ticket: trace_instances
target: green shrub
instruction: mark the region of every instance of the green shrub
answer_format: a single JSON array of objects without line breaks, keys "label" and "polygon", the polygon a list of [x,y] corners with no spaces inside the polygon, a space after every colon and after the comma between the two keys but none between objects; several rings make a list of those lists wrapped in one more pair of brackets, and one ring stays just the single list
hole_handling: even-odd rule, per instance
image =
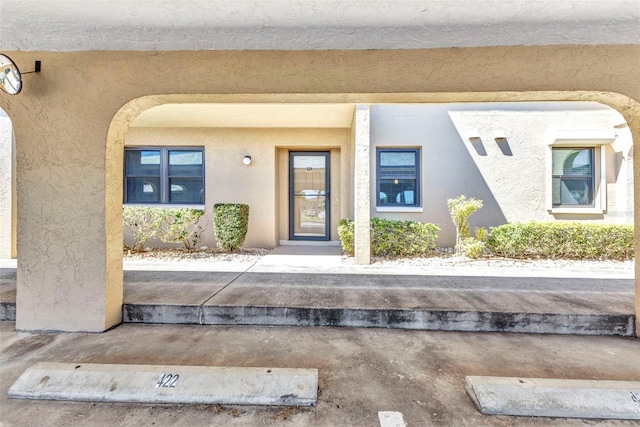
[{"label": "green shrub", "polygon": [[498,227],[492,227],[487,240],[487,247],[490,252],[496,255],[512,258],[547,258],[554,259],[558,258],[577,259],[614,259],[621,260],[634,258],[634,232],[633,225],[606,224],[569,222],[529,222],[523,223],[504,224]]},{"label": "green shrub", "polygon": [[228,252],[232,252],[240,248],[244,241],[248,230],[249,214],[249,206],[245,204],[220,203],[214,205],[213,210],[214,232],[219,247]]},{"label": "green shrub", "polygon": [[[390,220],[379,218],[372,218],[370,223],[371,241],[371,254],[378,256],[424,256],[429,254],[436,248],[437,236],[440,229],[437,225],[428,223],[421,223],[413,221],[406,221]],[[352,220],[343,219],[339,221],[338,232],[344,252],[353,255],[354,247],[354,224]]]},{"label": "green shrub", "polygon": [[161,224],[157,232],[157,237],[162,241],[166,243],[181,243],[188,252],[193,252],[197,249],[197,245],[202,241],[205,228],[199,224],[199,219],[204,213],[202,209],[180,208],[164,209],[160,207],[162,219]]},{"label": "green shrub", "polygon": [[352,220],[346,219],[340,219],[338,223],[338,233],[341,243],[342,248],[345,253],[349,255],[354,255],[354,233],[355,235],[354,223]]},{"label": "green shrub", "polygon": [[133,242],[129,250],[135,253],[143,250],[148,240],[156,237],[165,243],[181,243],[187,251],[193,252],[198,244],[202,241],[204,228],[198,222],[204,211],[197,209],[179,208],[146,207],[140,206],[125,206],[123,210],[123,218],[124,224],[131,232]]},{"label": "green shrub", "polygon": [[462,240],[462,253],[466,256],[473,259],[477,259],[482,255],[485,250],[486,242],[473,237],[469,237]]},{"label": "green shrub", "polygon": [[482,200],[471,198],[467,199],[465,195],[462,195],[455,199],[448,199],[447,202],[448,208],[453,222],[456,228],[456,251],[457,255],[462,255],[464,252],[464,240],[470,238],[470,229],[468,219],[469,217],[483,206]]},{"label": "green shrub", "polygon": [[125,206],[123,209],[123,220],[124,226],[130,230],[132,235],[133,243],[128,249],[132,252],[139,252],[143,250],[146,244],[147,240],[155,236],[162,223],[163,216],[160,208],[151,207]]},{"label": "green shrub", "polygon": [[487,229],[483,227],[479,227],[474,230],[475,236],[476,239],[485,243],[488,237],[488,233]]}]

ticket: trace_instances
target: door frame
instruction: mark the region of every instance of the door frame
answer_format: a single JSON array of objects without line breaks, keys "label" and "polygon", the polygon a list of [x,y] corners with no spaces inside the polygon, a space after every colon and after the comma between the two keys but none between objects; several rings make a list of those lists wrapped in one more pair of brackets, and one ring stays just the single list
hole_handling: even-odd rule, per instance
[{"label": "door frame", "polygon": [[[289,228],[289,240],[304,241],[329,241],[331,236],[331,212],[330,193],[331,171],[330,164],[331,160],[330,151],[325,150],[323,151],[289,151],[289,187],[288,196],[289,210],[288,226]],[[325,156],[325,227],[323,236],[295,236],[294,229],[294,163],[293,158],[298,155],[303,156]]]}]

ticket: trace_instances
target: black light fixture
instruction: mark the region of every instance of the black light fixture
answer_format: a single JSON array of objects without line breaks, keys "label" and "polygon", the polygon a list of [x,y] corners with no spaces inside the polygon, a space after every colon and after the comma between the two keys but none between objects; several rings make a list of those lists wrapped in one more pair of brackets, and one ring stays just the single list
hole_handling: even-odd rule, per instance
[{"label": "black light fixture", "polygon": [[0,54],[0,89],[11,95],[15,95],[21,92],[22,86],[22,74],[39,73],[41,70],[41,61],[35,61],[35,70],[29,72],[21,73],[13,60],[4,54]]}]

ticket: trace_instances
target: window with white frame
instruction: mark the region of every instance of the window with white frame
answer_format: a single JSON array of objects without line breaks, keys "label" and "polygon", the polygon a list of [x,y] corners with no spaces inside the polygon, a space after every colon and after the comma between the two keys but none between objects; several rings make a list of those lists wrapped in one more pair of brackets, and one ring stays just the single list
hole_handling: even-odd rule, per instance
[{"label": "window with white frame", "polygon": [[552,205],[554,208],[563,207],[593,207],[595,195],[594,193],[596,185],[595,180],[595,169],[594,165],[595,153],[595,147],[552,147]]},{"label": "window with white frame", "polygon": [[547,205],[551,213],[558,214],[566,213],[573,214],[603,214],[607,208],[606,189],[606,147],[616,139],[614,132],[606,131],[557,131],[554,140],[550,145],[549,168],[550,168],[548,201]]},{"label": "window with white frame", "polygon": [[376,153],[377,165],[377,178],[376,183],[377,207],[393,206],[414,207],[420,206],[420,150],[417,148],[378,148]]},{"label": "window with white frame", "polygon": [[124,161],[124,203],[163,204],[204,204],[204,150],[200,147],[126,147]]}]

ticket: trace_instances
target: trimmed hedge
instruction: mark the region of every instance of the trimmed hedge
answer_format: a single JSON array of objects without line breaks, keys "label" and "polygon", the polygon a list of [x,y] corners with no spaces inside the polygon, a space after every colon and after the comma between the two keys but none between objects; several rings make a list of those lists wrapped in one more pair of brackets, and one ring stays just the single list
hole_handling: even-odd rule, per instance
[{"label": "trimmed hedge", "polygon": [[132,245],[128,249],[133,253],[143,251],[148,239],[158,238],[165,243],[181,243],[188,252],[193,252],[201,241],[204,228],[199,225],[199,220],[205,211],[200,209],[184,208],[171,208],[136,206],[124,206],[123,211],[123,225],[131,231]]},{"label": "trimmed hedge", "polygon": [[249,206],[244,204],[220,203],[214,205],[213,210],[214,232],[218,245],[224,250],[228,252],[232,252],[240,248],[244,241],[248,230],[249,214]]},{"label": "trimmed hedge", "polygon": [[610,259],[622,260],[634,258],[634,225],[606,224],[567,222],[528,222],[507,224],[491,228],[487,241],[487,249],[495,255],[511,258],[542,258],[589,259],[593,260]]},{"label": "trimmed hedge", "polygon": [[[413,221],[406,221],[390,220],[379,218],[372,218],[370,227],[371,233],[371,254],[378,256],[423,256],[428,255],[436,248],[437,236],[440,229],[437,225],[429,223],[421,223]],[[354,253],[354,224],[352,220],[340,219],[338,226],[338,232],[344,252],[350,254]]]}]

